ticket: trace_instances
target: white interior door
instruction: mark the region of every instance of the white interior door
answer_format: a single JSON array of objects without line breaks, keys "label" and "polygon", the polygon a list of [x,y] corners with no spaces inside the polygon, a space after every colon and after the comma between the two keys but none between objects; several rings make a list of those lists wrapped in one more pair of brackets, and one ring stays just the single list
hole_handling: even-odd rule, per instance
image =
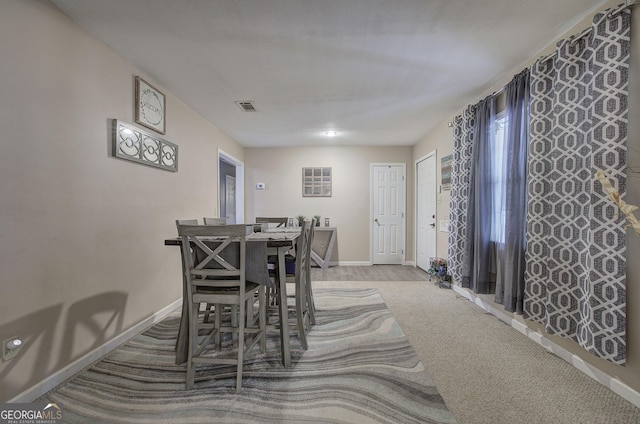
[{"label": "white interior door", "polygon": [[236,178],[228,175],[226,177],[225,193],[226,207],[226,224],[236,224]]},{"label": "white interior door", "polygon": [[430,268],[430,259],[437,256],[436,242],[437,244],[436,223],[437,197],[437,173],[436,154],[433,152],[418,161],[416,165],[416,265],[420,268],[426,271]]},{"label": "white interior door", "polygon": [[372,264],[404,264],[405,246],[405,174],[406,164],[372,164]]}]

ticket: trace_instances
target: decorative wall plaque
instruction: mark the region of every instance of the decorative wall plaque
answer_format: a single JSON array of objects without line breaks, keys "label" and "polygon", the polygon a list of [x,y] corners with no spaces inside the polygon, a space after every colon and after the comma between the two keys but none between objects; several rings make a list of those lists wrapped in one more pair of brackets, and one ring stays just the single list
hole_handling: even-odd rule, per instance
[{"label": "decorative wall plaque", "polygon": [[160,133],[165,134],[165,95],[140,77],[135,77],[135,122]]},{"label": "decorative wall plaque", "polygon": [[113,119],[113,155],[119,158],[171,171],[176,172],[178,168],[178,146],[158,137],[151,133],[140,129],[130,124]]}]

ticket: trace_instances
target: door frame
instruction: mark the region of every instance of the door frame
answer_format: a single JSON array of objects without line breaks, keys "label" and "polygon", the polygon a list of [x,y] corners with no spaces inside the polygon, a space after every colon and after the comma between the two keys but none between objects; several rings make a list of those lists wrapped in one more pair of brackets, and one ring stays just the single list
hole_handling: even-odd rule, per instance
[{"label": "door frame", "polygon": [[414,173],[415,177],[414,182],[414,187],[415,191],[414,196],[414,229],[415,233],[414,238],[415,266],[418,267],[418,201],[418,164],[424,160],[434,156],[436,163],[436,170],[435,175],[436,179],[435,184],[436,189],[434,201],[436,202],[435,235],[435,241],[436,253],[437,255],[438,237],[437,233],[438,229],[438,196],[439,192],[438,179],[438,173],[437,150],[433,150],[415,161],[414,168]]},{"label": "door frame", "polygon": [[220,178],[220,162],[223,161],[236,167],[236,224],[240,224],[244,223],[244,163],[238,159],[218,148],[218,165],[216,175],[217,184],[215,185],[218,192],[217,199],[218,197],[217,207],[218,211],[217,216],[219,216],[221,209],[221,204],[222,200],[220,197],[218,187],[219,189],[221,183]]},{"label": "door frame", "polygon": [[401,240],[402,250],[401,261],[404,266],[406,263],[406,237],[407,203],[407,192],[406,188],[407,184],[407,170],[406,163],[370,163],[370,215],[369,219],[370,223],[370,254],[369,263],[373,266],[374,250],[374,230],[375,232],[374,221],[374,168],[378,166],[401,166],[403,174],[402,188],[403,194],[403,211],[401,235],[402,239]]}]

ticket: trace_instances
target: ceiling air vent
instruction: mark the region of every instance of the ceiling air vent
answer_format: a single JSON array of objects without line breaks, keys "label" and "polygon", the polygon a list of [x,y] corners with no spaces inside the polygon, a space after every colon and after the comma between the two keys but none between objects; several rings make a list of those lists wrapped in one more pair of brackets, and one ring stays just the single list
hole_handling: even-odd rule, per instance
[{"label": "ceiling air vent", "polygon": [[257,112],[257,110],[254,106],[251,101],[237,101],[235,102],[243,111],[248,112]]}]

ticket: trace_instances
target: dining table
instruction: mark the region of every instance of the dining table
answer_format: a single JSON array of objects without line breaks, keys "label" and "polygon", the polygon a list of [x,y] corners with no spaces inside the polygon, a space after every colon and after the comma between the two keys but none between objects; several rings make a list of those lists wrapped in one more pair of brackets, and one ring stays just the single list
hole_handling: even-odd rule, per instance
[{"label": "dining table", "polygon": [[[300,232],[256,232],[246,235],[247,256],[245,274],[247,280],[268,286],[274,286],[268,274],[268,256],[276,256],[278,263],[278,272],[276,279],[279,306],[278,310],[279,314],[280,344],[283,365],[288,368],[291,364],[291,359],[289,337],[289,325],[287,301],[285,260],[286,253],[294,248]],[[186,363],[188,354],[187,349],[189,337],[189,329],[187,313],[188,309],[187,282],[184,271],[185,265],[183,260],[183,295],[182,309],[179,329],[175,347],[176,351],[176,364]],[[165,239],[163,243],[167,246],[181,246],[182,242],[179,237]],[[211,238],[211,242],[222,241],[219,237]]]},{"label": "dining table", "polygon": [[[322,271],[323,275],[326,275],[326,272],[329,266],[337,236],[337,227],[324,227],[316,226],[314,230],[316,234],[319,232],[329,232],[326,248],[322,252],[322,247],[320,245],[317,253],[312,246],[311,258]],[[273,233],[278,233],[282,232],[287,233],[300,233],[300,227],[269,227],[260,229],[262,232]]]}]

